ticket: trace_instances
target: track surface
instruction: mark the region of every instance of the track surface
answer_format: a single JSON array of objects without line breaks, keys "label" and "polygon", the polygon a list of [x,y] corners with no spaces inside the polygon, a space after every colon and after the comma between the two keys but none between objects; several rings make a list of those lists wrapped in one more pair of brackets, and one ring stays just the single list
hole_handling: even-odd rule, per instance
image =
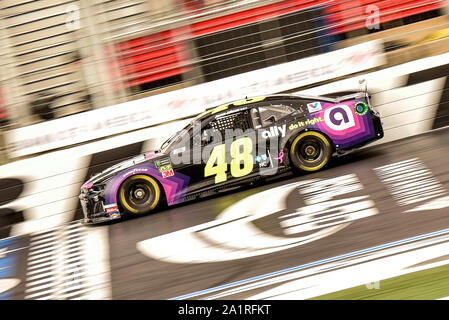
[{"label": "track surface", "polygon": [[[335,160],[329,168],[321,172],[300,176],[292,176],[260,186],[230,193],[166,210],[155,214],[108,225],[110,268],[110,275],[113,299],[167,299],[276,271],[410,237],[443,229],[449,228],[449,208],[419,210],[410,212],[405,212],[429,201],[423,198],[429,190],[418,193],[423,195],[422,199],[410,204],[402,205],[392,195],[392,190],[387,188],[388,183],[380,179],[377,168],[402,161],[414,159],[425,166],[445,191],[439,198],[449,195],[449,169],[448,165],[449,153],[449,128],[382,145],[370,147]],[[328,179],[343,176],[354,173],[364,188],[346,195],[342,198],[365,196],[374,203],[377,214],[352,221],[344,228],[323,238],[304,244],[266,254],[225,261],[194,263],[175,263],[158,260],[147,256],[137,249],[136,244],[145,240],[212,221],[228,207],[240,200],[265,190],[299,181],[314,179]],[[272,215],[254,221],[254,225],[263,233],[287,238],[293,235],[285,235],[279,221],[279,215]],[[26,280],[25,274],[21,284],[16,287],[12,293],[2,298],[23,299]],[[292,193],[287,199],[287,207],[294,209],[304,206],[304,199]],[[20,274],[24,274],[27,268],[26,249],[18,257]],[[17,239],[17,246],[27,246],[27,238]],[[243,299],[250,295],[240,294],[229,298]],[[197,248],[191,247],[193,253]]]}]

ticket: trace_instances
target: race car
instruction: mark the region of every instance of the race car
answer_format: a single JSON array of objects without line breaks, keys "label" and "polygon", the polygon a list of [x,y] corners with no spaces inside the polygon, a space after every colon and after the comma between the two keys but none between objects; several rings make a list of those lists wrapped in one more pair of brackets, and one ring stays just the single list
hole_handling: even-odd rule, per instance
[{"label": "race car", "polygon": [[249,184],[290,171],[309,172],[318,171],[327,165],[333,156],[340,155],[383,137],[383,130],[380,115],[370,106],[369,95],[361,91],[337,97],[295,95],[272,95],[247,98],[208,109],[193,119],[184,129],[174,134],[156,150],[145,153],[115,165],[91,177],[81,188],[80,199],[84,215],[83,222],[87,224],[104,222],[127,216],[145,215],[159,207],[170,206]]}]

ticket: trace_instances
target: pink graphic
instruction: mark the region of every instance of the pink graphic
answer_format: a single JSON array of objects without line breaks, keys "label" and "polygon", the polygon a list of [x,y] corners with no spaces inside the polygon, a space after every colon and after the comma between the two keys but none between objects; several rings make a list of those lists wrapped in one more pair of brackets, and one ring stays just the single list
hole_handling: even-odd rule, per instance
[{"label": "pink graphic", "polygon": [[274,159],[279,160],[280,163],[283,163],[284,152],[285,151],[281,150],[277,158]]},{"label": "pink graphic", "polygon": [[155,152],[150,151],[150,152],[145,153],[144,155],[146,160],[152,159],[152,158],[156,157],[156,156]]},{"label": "pink graphic", "polygon": [[87,182],[83,184],[81,188],[84,189],[90,189],[94,186],[92,185],[94,184],[90,183]]}]

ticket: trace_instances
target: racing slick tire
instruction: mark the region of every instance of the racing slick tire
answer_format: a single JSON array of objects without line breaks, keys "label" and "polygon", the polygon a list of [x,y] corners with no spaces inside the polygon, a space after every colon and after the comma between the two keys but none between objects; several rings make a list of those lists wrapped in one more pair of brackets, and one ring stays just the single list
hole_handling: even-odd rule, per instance
[{"label": "racing slick tire", "polygon": [[154,178],[146,175],[134,175],[124,181],[119,190],[118,195],[119,202],[125,211],[133,215],[143,215],[148,213],[155,209],[159,203],[161,196],[161,188]]},{"label": "racing slick tire", "polygon": [[311,172],[320,170],[328,163],[332,156],[333,147],[328,138],[324,135],[315,131],[308,131],[300,133],[298,136],[296,136],[291,145],[289,153],[292,166],[295,170],[306,172]]}]

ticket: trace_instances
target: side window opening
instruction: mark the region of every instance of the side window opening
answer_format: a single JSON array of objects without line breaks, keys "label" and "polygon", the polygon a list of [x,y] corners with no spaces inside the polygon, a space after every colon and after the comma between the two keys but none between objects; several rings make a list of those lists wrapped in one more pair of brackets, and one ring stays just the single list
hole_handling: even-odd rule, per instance
[{"label": "side window opening", "polygon": [[268,126],[274,123],[295,112],[295,110],[293,107],[282,104],[272,104],[268,106],[262,106],[258,108],[259,110],[260,118],[263,126]]},{"label": "side window opening", "polygon": [[253,128],[250,115],[248,110],[243,110],[245,111],[237,112],[221,116],[217,116],[217,118],[213,120],[206,125],[204,133],[205,134],[213,132],[219,132],[223,140],[232,137],[233,133],[231,130],[241,129],[243,131]]}]

